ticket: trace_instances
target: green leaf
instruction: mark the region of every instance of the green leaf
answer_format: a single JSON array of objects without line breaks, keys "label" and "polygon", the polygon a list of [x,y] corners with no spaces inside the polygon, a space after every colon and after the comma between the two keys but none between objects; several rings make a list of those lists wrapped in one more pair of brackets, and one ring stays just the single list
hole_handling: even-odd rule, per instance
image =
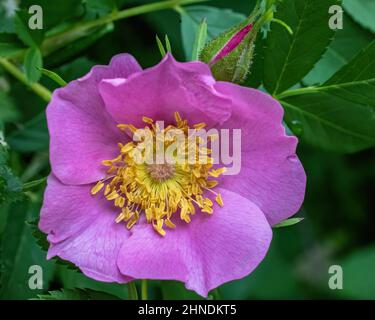
[{"label": "green leaf", "polygon": [[37,265],[41,266],[43,271],[43,288],[47,289],[55,267],[54,263],[46,260],[46,253],[41,250],[35,242],[29,228],[25,222],[30,219],[32,219],[38,214],[40,205],[39,203],[32,203],[28,200],[20,203],[14,204],[10,207],[6,225],[2,237],[0,244],[2,252],[2,263],[4,267],[4,272],[2,276],[2,287],[0,293],[0,298],[5,299],[25,299],[32,298],[39,294],[43,293],[43,290],[33,290],[29,288],[28,282],[31,275],[29,271],[30,266]]},{"label": "green leaf", "polygon": [[58,74],[52,71],[43,68],[39,70],[43,73],[42,74],[46,76],[55,82],[61,87],[65,86],[67,83],[66,81],[61,78]]},{"label": "green leaf", "polygon": [[253,61],[250,67],[248,79],[245,82],[245,86],[256,88],[257,88],[263,83],[264,69],[264,50],[265,40],[263,39],[261,34],[260,33],[257,37],[255,44],[254,55]]},{"label": "green leaf", "polygon": [[[70,42],[67,38],[68,43],[64,48],[60,50],[52,50],[53,52],[48,54],[46,58],[45,64],[47,68],[51,68],[55,66],[59,66],[69,61],[77,56],[82,52],[87,49],[94,44],[101,38],[114,30],[114,23],[109,23],[104,26],[99,28],[90,29],[87,33],[80,38],[73,42]],[[57,45],[56,47],[58,49],[60,48]]]},{"label": "green leaf", "polygon": [[206,42],[207,34],[207,24],[206,19],[203,19],[198,28],[198,31],[197,31],[195,40],[192,52],[192,61],[196,61],[199,59],[199,55]]},{"label": "green leaf", "polygon": [[81,289],[77,288],[75,289],[62,289],[59,291],[49,291],[49,293],[44,295],[38,295],[38,300],[119,300],[118,297],[110,294],[89,289]]},{"label": "green leaf", "polygon": [[168,36],[166,33],[165,38],[166,48],[167,52],[172,53],[172,49],[170,41]]},{"label": "green leaf", "polygon": [[186,58],[190,59],[193,49],[196,37],[200,24],[203,19],[206,19],[207,25],[207,41],[211,40],[221,34],[221,33],[245,20],[247,16],[235,12],[229,9],[222,9],[206,6],[190,6],[180,10],[182,22],[181,25],[181,30],[183,45]]},{"label": "green leaf", "polygon": [[[342,87],[343,85],[348,86],[354,85],[369,81],[375,81],[375,39],[370,44],[357,55],[350,63],[346,65],[341,69],[326,82],[324,86],[338,85]],[[368,88],[370,92],[375,89],[370,86]]]},{"label": "green leaf", "polygon": [[271,23],[271,30],[268,34],[265,51],[264,84],[267,90],[272,94],[276,94],[282,92],[291,87],[303,78],[321,58],[326,49],[333,37],[334,31],[330,29],[328,23],[330,16],[328,11],[330,6],[341,3],[341,0],[283,0],[278,6],[275,18],[282,21],[292,28],[293,36],[288,32],[286,28],[277,23]]},{"label": "green leaf", "polygon": [[6,10],[5,6],[0,1],[0,22],[1,20],[0,27],[0,32],[10,32],[8,33],[14,32],[14,26],[12,14]]},{"label": "green leaf", "polygon": [[[28,9],[33,5],[39,5],[43,10],[43,28],[48,30],[62,22],[66,21],[70,18],[81,15],[83,9],[82,5],[82,1],[72,0],[55,1],[47,0],[20,0],[20,8],[28,13]],[[33,15],[28,14],[28,19]]]},{"label": "green leaf", "polygon": [[304,220],[304,218],[289,218],[291,219],[287,219],[279,223],[272,226],[272,228],[280,228],[292,226]]},{"label": "green leaf", "polygon": [[[31,231],[32,236],[35,238],[37,244],[40,248],[42,250],[46,252],[47,252],[50,245],[47,239],[47,235],[42,232],[38,227],[38,223],[39,219],[35,219],[26,222],[29,227]],[[60,259],[59,257],[54,257],[52,260],[56,262],[58,264],[67,267],[67,269],[80,272],[80,269],[77,267],[72,263],[68,261]]]},{"label": "green leaf", "polygon": [[303,82],[308,85],[315,85],[320,84],[326,81],[336,72],[358,54],[358,52],[369,44],[375,37],[369,32],[362,28],[357,24],[346,14],[344,14],[344,28],[337,31],[335,38],[322,58],[315,66],[308,75],[304,78]]},{"label": "green leaf", "polygon": [[367,28],[373,32],[375,32],[375,20],[374,16],[375,10],[375,1],[371,0],[344,0],[343,4],[345,9],[353,18],[353,19],[364,27]]},{"label": "green leaf", "polygon": [[7,57],[15,54],[23,50],[24,48],[23,44],[22,44],[16,35],[7,33],[0,33],[0,57]]},{"label": "green leaf", "polygon": [[162,58],[164,58],[166,54],[166,51],[163,44],[158,36],[159,35],[156,35],[156,39],[160,54],[161,54]]},{"label": "green leaf", "polygon": [[86,16],[86,17],[91,19],[103,16],[111,12],[117,8],[117,5],[115,0],[86,0],[85,3],[85,7],[87,11]]},{"label": "green leaf", "polygon": [[0,116],[0,123],[3,122],[7,122],[16,120],[18,118],[19,114],[17,110],[14,102],[13,99],[6,94],[4,92],[0,91],[0,111],[1,109]]},{"label": "green leaf", "polygon": [[31,15],[25,10],[19,10],[14,17],[14,24],[16,33],[20,40],[22,40],[24,44],[30,47],[38,47],[42,43],[44,36],[44,31],[39,29],[31,30],[28,25]]},{"label": "green leaf", "polygon": [[285,108],[285,118],[288,124],[297,122],[301,124],[303,131],[302,138],[312,144],[326,149],[343,152],[356,152],[375,145],[375,65],[374,61],[375,51],[375,40],[370,45],[320,87],[303,89],[286,92],[278,97]]},{"label": "green leaf", "polygon": [[22,199],[22,184],[18,178],[14,175],[12,171],[7,165],[8,154],[2,138],[2,132],[0,132],[0,192],[0,204],[8,203],[17,201]]},{"label": "green leaf", "polygon": [[160,283],[162,291],[163,300],[201,300],[202,298],[194,292],[186,289],[183,283],[175,281],[164,281]]},{"label": "green leaf", "polygon": [[46,120],[45,113],[46,112],[42,112],[34,118],[27,122],[23,125],[17,130],[13,132],[8,136],[7,140],[12,149],[22,152],[32,152],[44,150],[48,148],[49,142],[49,138]]},{"label": "green leaf", "polygon": [[364,249],[359,250],[353,253],[341,261],[339,264],[342,268],[343,272],[343,287],[342,294],[348,298],[357,299],[375,299],[375,279],[374,275],[375,265],[375,246],[371,246]]},{"label": "green leaf", "polygon": [[31,82],[36,82],[40,79],[41,75],[41,69],[43,64],[42,55],[40,49],[39,49],[35,47],[27,50],[25,57],[24,64],[27,79]]}]

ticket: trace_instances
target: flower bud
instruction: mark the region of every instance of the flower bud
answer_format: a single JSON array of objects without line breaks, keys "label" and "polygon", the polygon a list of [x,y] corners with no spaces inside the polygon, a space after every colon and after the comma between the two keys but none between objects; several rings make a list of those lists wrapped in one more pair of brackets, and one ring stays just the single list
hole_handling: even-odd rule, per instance
[{"label": "flower bud", "polygon": [[237,83],[241,83],[245,81],[250,69],[254,51],[254,45],[259,27],[254,22],[256,19],[257,14],[254,14],[245,21],[230,29],[208,43],[202,50],[200,54],[199,60],[204,62],[209,65],[214,76],[217,80],[226,81]]}]

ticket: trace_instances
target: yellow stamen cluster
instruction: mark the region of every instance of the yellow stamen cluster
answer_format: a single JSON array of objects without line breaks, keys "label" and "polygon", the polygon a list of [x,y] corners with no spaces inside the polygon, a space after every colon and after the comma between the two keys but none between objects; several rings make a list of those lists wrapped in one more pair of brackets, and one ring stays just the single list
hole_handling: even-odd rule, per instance
[{"label": "yellow stamen cluster", "polygon": [[[136,154],[137,146],[145,144],[145,138],[137,142],[130,142],[124,145],[119,142],[120,154],[115,159],[105,160],[101,163],[108,168],[108,177],[98,182],[91,190],[92,196],[104,189],[104,195],[108,201],[113,201],[115,206],[121,211],[116,219],[117,223],[124,221],[129,230],[138,222],[141,214],[145,215],[147,222],[152,224],[155,230],[161,235],[165,235],[164,225],[170,228],[176,227],[171,219],[174,214],[179,212],[180,219],[187,223],[191,222],[191,215],[196,214],[196,207],[209,214],[213,214],[213,202],[203,195],[206,190],[214,195],[216,201],[220,206],[224,205],[221,195],[212,190],[219,182],[211,178],[217,178],[224,172],[226,168],[212,169],[213,160],[210,156],[211,150],[205,147],[201,147],[199,137],[192,138],[188,136],[189,125],[187,121],[182,119],[176,111],[175,115],[176,125],[170,125],[166,128],[161,130],[153,120],[147,117],[142,117],[146,125],[143,129],[152,134],[154,145],[158,137],[158,133],[167,138],[170,131],[177,129],[184,133],[187,142],[178,151],[181,160],[181,155],[188,155],[193,142],[196,152],[195,157],[197,161],[177,161],[173,163],[154,164],[140,163],[136,161]],[[124,131],[129,130],[134,134],[138,129],[132,125],[122,124],[117,127]],[[177,140],[172,134],[169,139],[163,139],[165,150]],[[194,131],[205,128],[205,123],[200,123],[193,126]],[[198,160],[200,154],[205,154],[207,160],[203,164]],[[145,149],[141,155],[145,155]]]}]

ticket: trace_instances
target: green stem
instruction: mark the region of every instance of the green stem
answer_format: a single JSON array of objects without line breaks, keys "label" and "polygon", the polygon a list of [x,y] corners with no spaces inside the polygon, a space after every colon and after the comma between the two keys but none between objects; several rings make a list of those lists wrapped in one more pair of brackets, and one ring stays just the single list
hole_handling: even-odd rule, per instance
[{"label": "green stem", "polygon": [[128,300],[138,300],[138,294],[136,286],[134,281],[127,283],[128,289]]},{"label": "green stem", "polygon": [[[143,5],[119,11],[115,11],[98,19],[77,24],[71,28],[46,38],[42,45],[41,49],[44,57],[55,51],[66,46],[66,45],[79,39],[89,34],[95,29],[109,23],[119,20],[147,13],[174,8],[181,5],[188,5],[208,1],[210,0],[170,0],[166,1],[162,1]],[[21,52],[13,57],[15,59],[23,57],[24,52]]]},{"label": "green stem", "polygon": [[47,179],[46,177],[36,180],[29,182],[23,184],[23,188],[22,191],[25,192],[30,190],[36,187],[45,183]]},{"label": "green stem", "polygon": [[25,84],[27,86],[44,100],[48,103],[51,99],[51,93],[48,89],[41,85],[37,83],[32,83],[28,81],[26,77],[17,67],[7,60],[3,58],[0,57],[0,65],[17,79],[21,82]]},{"label": "green stem", "polygon": [[148,300],[148,284],[147,279],[143,279],[142,281],[141,279],[141,299],[144,300]]},{"label": "green stem", "polygon": [[305,87],[307,88],[302,88],[290,90],[286,91],[275,96],[278,100],[280,100],[287,97],[303,94],[310,93],[314,93],[319,92],[320,88],[318,87]]}]

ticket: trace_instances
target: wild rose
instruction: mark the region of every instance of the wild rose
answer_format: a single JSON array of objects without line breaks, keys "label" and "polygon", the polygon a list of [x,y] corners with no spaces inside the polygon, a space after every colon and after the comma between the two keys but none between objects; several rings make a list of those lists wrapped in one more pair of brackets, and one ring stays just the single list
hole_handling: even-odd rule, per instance
[{"label": "wild rose", "polygon": [[[47,117],[50,136],[50,155],[52,172],[48,180],[39,226],[47,234],[50,244],[48,259],[56,256],[75,263],[85,275],[100,281],[125,283],[135,279],[165,279],[182,281],[190,289],[205,297],[208,292],[226,282],[244,277],[252,272],[266,255],[272,236],[271,226],[289,217],[298,211],[303,200],[305,187],[305,173],[296,155],[297,138],[286,135],[282,124],[283,110],[279,103],[267,94],[231,83],[215,81],[208,66],[201,62],[178,63],[168,54],[158,66],[143,70],[131,55],[122,54],[113,58],[109,66],[96,66],[85,76],[55,91],[47,110]],[[132,140],[132,133],[138,128],[148,127],[152,133],[158,120],[162,120],[172,128],[196,128],[242,129],[242,169],[239,175],[222,175],[222,168],[209,165],[182,166],[178,165],[137,165],[132,159],[132,151],[138,144]]]}]

